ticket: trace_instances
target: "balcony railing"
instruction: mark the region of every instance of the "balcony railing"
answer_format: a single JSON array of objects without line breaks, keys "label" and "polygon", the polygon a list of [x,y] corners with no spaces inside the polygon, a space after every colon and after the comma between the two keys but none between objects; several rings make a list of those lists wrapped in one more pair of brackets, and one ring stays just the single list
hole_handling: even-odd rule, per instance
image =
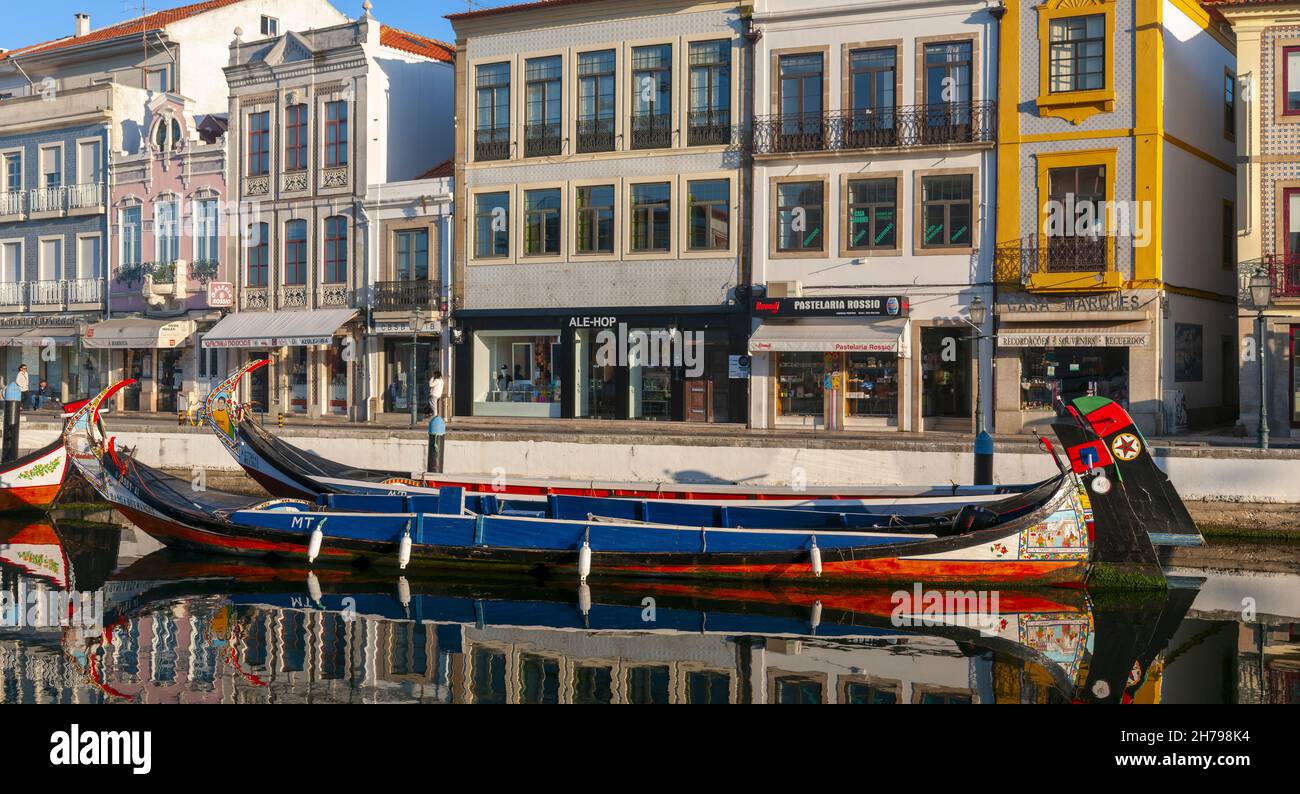
[{"label": "balcony railing", "polygon": [[1035,236],[997,245],[995,252],[994,265],[996,282],[1006,285],[1027,285],[1034,275],[1055,273],[1102,274],[1113,270],[1126,274],[1131,272],[1132,238],[1123,236],[1088,235],[1074,236]]},{"label": "balcony railing", "polygon": [[483,128],[475,131],[475,161],[503,160],[509,158],[510,151],[509,128]]},{"label": "balcony railing", "polygon": [[1281,253],[1283,254],[1269,254],[1259,259],[1241,263],[1241,270],[1247,277],[1262,270],[1268,274],[1273,284],[1273,297],[1278,298],[1300,298],[1300,254]]},{"label": "balcony railing", "polygon": [[732,143],[732,134],[729,110],[707,110],[688,112],[687,141],[688,146],[725,145]]},{"label": "balcony railing", "polygon": [[15,191],[17,192],[0,193],[0,216],[19,215],[26,211],[27,203],[27,191]]},{"label": "balcony railing", "polygon": [[613,118],[597,118],[593,119],[578,119],[577,124],[577,140],[575,150],[580,153],[613,151],[615,142],[615,123]]},{"label": "balcony railing", "polygon": [[44,280],[0,283],[0,308],[30,310],[63,310],[78,304],[100,304],[103,300],[103,280],[98,278]]},{"label": "balcony railing", "polygon": [[389,311],[431,307],[436,305],[440,293],[439,282],[424,280],[400,280],[394,281],[376,282],[374,290],[374,309],[378,311]]},{"label": "balcony railing", "polygon": [[631,137],[633,149],[644,149],[667,148],[672,145],[672,123],[671,114],[665,113],[658,114],[634,115],[631,118]]},{"label": "balcony railing", "polygon": [[26,211],[33,213],[60,212],[69,210],[94,209],[104,206],[104,185],[95,183],[87,183],[67,186],[39,188],[35,190],[4,194],[0,198],[0,215],[17,214],[24,211],[23,196]]},{"label": "balcony railing", "polygon": [[965,102],[875,109],[861,109],[803,114],[782,114],[755,118],[754,149],[756,154],[834,151],[885,148],[905,148],[994,142],[996,138],[996,101]]},{"label": "balcony railing", "polygon": [[524,157],[535,157],[556,156],[561,154],[563,141],[560,123],[534,123],[525,126],[524,139]]}]

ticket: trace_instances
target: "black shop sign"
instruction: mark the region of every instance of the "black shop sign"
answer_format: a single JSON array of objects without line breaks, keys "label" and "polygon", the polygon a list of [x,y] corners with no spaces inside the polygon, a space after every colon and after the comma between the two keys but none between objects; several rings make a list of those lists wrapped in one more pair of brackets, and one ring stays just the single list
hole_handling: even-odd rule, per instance
[{"label": "black shop sign", "polygon": [[795,298],[754,298],[752,305],[753,314],[764,317],[866,316],[889,317],[907,317],[909,308],[907,298],[902,296],[843,296],[839,297]]}]

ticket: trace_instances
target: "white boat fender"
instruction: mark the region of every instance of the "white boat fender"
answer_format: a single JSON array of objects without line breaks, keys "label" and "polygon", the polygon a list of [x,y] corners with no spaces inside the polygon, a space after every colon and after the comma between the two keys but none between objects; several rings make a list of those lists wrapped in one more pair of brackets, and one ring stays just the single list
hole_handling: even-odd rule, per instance
[{"label": "white boat fender", "polygon": [[311,534],[308,549],[308,553],[309,563],[314,563],[321,550],[323,539],[323,532],[319,523],[313,530]]},{"label": "white boat fender", "polygon": [[411,593],[409,583],[405,576],[400,576],[397,585],[397,591],[399,603],[405,608],[409,607],[411,599]]},{"label": "white boat fender", "polygon": [[322,594],[320,584],[314,572],[308,571],[307,584],[309,596],[312,601],[317,604],[321,604]]},{"label": "white boat fender", "polygon": [[811,633],[815,633],[821,622],[822,610],[822,604],[820,600],[816,600],[812,608],[810,619]]},{"label": "white boat fender", "polygon": [[578,594],[578,606],[581,613],[584,617],[589,614],[591,607],[591,592],[589,586],[584,583],[579,585]]},{"label": "white boat fender", "polygon": [[398,560],[400,569],[405,570],[410,562],[412,547],[412,539],[408,530],[403,536],[399,545]]},{"label": "white boat fender", "polygon": [[812,536],[810,552],[811,564],[814,576],[821,577],[823,568],[822,563],[821,551],[817,545],[815,535]]},{"label": "white boat fender", "polygon": [[583,544],[579,551],[579,559],[578,563],[580,583],[585,583],[591,571],[592,551],[588,542],[585,538]]}]

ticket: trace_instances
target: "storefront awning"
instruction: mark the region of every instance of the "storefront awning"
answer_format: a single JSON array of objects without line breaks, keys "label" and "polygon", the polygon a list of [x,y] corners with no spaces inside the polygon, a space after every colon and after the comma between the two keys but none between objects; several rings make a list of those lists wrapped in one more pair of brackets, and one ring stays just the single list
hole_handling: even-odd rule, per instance
[{"label": "storefront awning", "polygon": [[785,323],[773,322],[763,324],[749,339],[749,352],[756,353],[772,351],[785,352],[849,352],[906,353],[903,335],[907,320],[900,318],[876,319],[822,319],[818,318]]},{"label": "storefront awning", "polygon": [[49,346],[64,347],[75,345],[77,339],[77,329],[72,326],[44,326],[33,328],[10,328],[0,329],[0,347],[45,347]]},{"label": "storefront awning", "polygon": [[109,320],[90,325],[83,343],[86,348],[99,348],[166,349],[184,346],[196,328],[194,322],[188,319],[174,320],[160,320],[144,318],[124,318]]},{"label": "storefront awning", "polygon": [[286,346],[308,346],[329,344],[336,332],[357,314],[352,308],[311,311],[243,312],[228,315],[202,337],[203,348],[270,348]]}]

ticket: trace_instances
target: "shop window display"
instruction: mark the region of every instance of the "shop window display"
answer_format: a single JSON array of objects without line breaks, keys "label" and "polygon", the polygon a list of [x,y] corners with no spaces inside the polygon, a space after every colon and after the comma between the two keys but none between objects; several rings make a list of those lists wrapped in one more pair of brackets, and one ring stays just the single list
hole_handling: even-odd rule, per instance
[{"label": "shop window display", "polygon": [[922,329],[922,415],[928,417],[944,417],[967,418],[972,416],[971,383],[971,347],[966,332],[961,329],[940,327]]},{"label": "shop window display", "polygon": [[333,343],[326,351],[326,372],[328,383],[328,412],[337,415],[346,415],[348,410],[347,399],[347,364],[343,356],[343,347],[345,340],[336,338]]},{"label": "shop window display", "polygon": [[308,409],[308,350],[304,347],[293,347],[287,359],[289,387],[290,391],[290,411],[296,413],[306,413]]},{"label": "shop window display", "polygon": [[898,358],[896,354],[865,353],[848,353],[846,357],[847,386],[846,393],[846,412],[849,417],[881,417],[896,418],[898,413]]},{"label": "shop window display", "polygon": [[560,413],[561,376],[557,368],[560,340],[559,331],[538,331],[480,332],[475,335],[475,415],[559,417]]},{"label": "shop window display", "polygon": [[179,349],[171,349],[159,352],[157,390],[158,388],[157,410],[166,413],[173,413],[181,408],[178,397],[183,388],[183,370],[181,362],[183,351]]},{"label": "shop window display", "polygon": [[781,353],[777,362],[778,388],[778,414],[782,416],[823,416],[824,378],[827,371],[823,353]]},{"label": "shop window display", "polygon": [[1128,348],[1030,348],[1022,351],[1021,370],[1021,409],[1049,411],[1078,397],[1094,395],[1109,398],[1127,407],[1129,394]]}]

